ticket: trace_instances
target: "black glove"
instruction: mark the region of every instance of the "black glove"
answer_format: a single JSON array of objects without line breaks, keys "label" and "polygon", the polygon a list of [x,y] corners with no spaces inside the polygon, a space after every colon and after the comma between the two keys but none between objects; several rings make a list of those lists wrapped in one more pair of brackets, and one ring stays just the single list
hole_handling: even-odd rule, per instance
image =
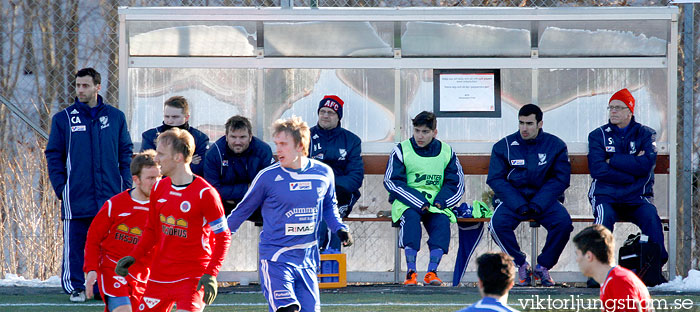
[{"label": "black glove", "polygon": [[127,276],[128,274],[128,268],[132,265],[134,264],[135,260],[133,257],[129,256],[125,256],[118,261],[115,268],[115,273],[123,277]]},{"label": "black glove", "polygon": [[197,288],[197,292],[204,286],[204,291],[203,300],[205,304],[210,305],[215,299],[217,295],[218,286],[217,282],[216,277],[208,274],[203,274],[198,283]]},{"label": "black glove", "polygon": [[539,214],[542,212],[542,208],[541,210],[540,206],[533,202],[528,203],[529,211],[532,214]]},{"label": "black glove", "polygon": [[354,241],[351,235],[348,231],[344,229],[341,229],[337,231],[337,235],[341,241],[344,247],[348,247],[352,245]]},{"label": "black glove", "polygon": [[528,203],[517,208],[515,212],[519,215],[524,216],[528,215],[530,209]]}]

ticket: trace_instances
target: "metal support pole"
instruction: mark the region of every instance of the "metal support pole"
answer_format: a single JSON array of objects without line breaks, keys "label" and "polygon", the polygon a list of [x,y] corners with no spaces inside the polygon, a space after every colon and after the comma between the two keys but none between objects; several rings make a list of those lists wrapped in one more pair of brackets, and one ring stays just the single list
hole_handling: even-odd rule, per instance
[{"label": "metal support pole", "polygon": [[681,220],[682,224],[679,235],[681,239],[681,254],[679,258],[678,268],[680,275],[685,275],[691,268],[692,237],[693,233],[692,218],[692,160],[693,138],[694,127],[693,124],[693,102],[694,54],[694,4],[690,3],[688,4],[683,4],[683,49],[684,53],[683,86],[683,96],[682,103],[683,119],[682,123],[683,129],[681,160],[682,164],[681,177],[681,187],[682,191],[681,198],[682,203],[679,208],[682,210]]}]

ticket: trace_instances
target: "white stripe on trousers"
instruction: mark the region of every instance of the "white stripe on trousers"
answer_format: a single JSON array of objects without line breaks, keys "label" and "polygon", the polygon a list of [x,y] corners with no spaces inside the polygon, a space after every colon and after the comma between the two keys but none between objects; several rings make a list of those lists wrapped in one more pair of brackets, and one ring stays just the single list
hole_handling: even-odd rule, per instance
[{"label": "white stripe on trousers", "polygon": [[63,236],[64,240],[63,257],[63,270],[62,274],[63,288],[69,293],[73,293],[74,289],[71,283],[70,256],[70,246],[69,242],[70,226],[70,219],[65,219],[63,222]]}]

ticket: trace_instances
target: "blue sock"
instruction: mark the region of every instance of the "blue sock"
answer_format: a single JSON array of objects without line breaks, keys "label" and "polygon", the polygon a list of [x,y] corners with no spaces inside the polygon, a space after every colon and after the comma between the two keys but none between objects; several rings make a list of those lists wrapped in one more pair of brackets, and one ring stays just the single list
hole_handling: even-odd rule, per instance
[{"label": "blue sock", "polygon": [[439,264],[444,253],[442,249],[438,248],[430,251],[430,260],[428,268],[428,271],[436,271]]},{"label": "blue sock", "polygon": [[410,271],[416,271],[416,256],[418,251],[413,249],[409,247],[405,247],[404,249],[405,253],[407,268]]}]

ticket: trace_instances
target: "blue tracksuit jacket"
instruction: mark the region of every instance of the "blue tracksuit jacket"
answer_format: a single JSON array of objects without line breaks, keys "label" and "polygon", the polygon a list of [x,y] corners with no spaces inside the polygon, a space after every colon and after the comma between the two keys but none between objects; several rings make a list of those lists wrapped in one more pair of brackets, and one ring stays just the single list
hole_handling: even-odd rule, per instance
[{"label": "blue tracksuit jacket", "polygon": [[330,167],[316,160],[310,159],[305,167],[298,170],[288,169],[281,166],[279,162],[267,167],[258,173],[241,202],[227,218],[230,231],[234,234],[243,222],[260,206],[263,218],[263,229],[260,235],[259,249],[259,259],[282,262],[301,268],[317,268],[319,264],[319,250],[317,244],[319,224],[322,218],[334,233],[341,229],[348,229],[339,216],[336,204],[333,172]]},{"label": "blue tracksuit jacket", "polygon": [[336,191],[339,197],[344,199],[348,198],[350,203],[345,203],[341,202],[340,204],[349,204],[350,209],[361,195],[359,191],[364,178],[364,168],[361,153],[361,142],[360,138],[351,132],[339,126],[330,130],[325,130],[316,125],[310,129],[311,141],[309,147],[309,157],[320,161],[328,165],[333,169],[335,177]]},{"label": "blue tracksuit jacket", "polygon": [[500,199],[505,205],[514,209],[532,202],[545,209],[551,206],[559,199],[562,203],[564,191],[569,187],[571,169],[566,144],[559,138],[541,130],[534,140],[523,140],[518,131],[500,140],[493,146],[488,173],[487,184],[494,190],[496,199]]},{"label": "blue tracksuit jacket", "polygon": [[[190,164],[190,167],[193,173],[197,175],[203,176],[204,160],[210,138],[204,133],[186,123],[183,126],[177,127],[186,130],[193,136],[195,143],[195,150],[194,155],[199,155],[203,160],[198,164]],[[172,126],[164,125],[165,124],[148,130],[142,133],[142,140],[141,151],[149,149],[156,149],[156,140],[159,134],[172,128]]]},{"label": "blue tracksuit jacket", "polygon": [[98,104],[94,109],[94,118],[90,106],[75,99],[74,104],[55,114],[52,119],[50,135],[45,152],[50,180],[56,194],[62,202],[62,219],[68,219],[94,217],[106,200],[124,190],[130,188],[132,184],[130,166],[133,146],[128,131],[125,116],[119,109],[104,103],[102,97],[98,95]]},{"label": "blue tracksuit jacket", "polygon": [[[385,188],[389,191],[389,203],[393,203],[394,200],[399,200],[410,207],[420,211],[422,206],[429,202],[422,193],[408,186],[406,174],[406,168],[403,162],[403,151],[399,143],[390,154],[384,179]],[[443,185],[439,193],[437,194],[433,203],[439,203],[444,208],[455,206],[461,198],[464,192],[464,185],[462,167],[454,152],[444,172],[444,180]],[[426,157],[435,157],[440,153],[442,142],[434,138],[427,146],[422,148],[418,147],[413,137],[410,140],[414,150],[419,156]]]},{"label": "blue tracksuit jacket", "polygon": [[204,159],[204,177],[211,185],[215,187],[221,196],[222,201],[233,200],[239,203],[247,191],[249,186],[259,171],[260,171],[274,162],[271,149],[269,145],[255,137],[253,137],[247,150],[240,154],[236,154],[228,147],[225,136],[221,136],[208,150]]},{"label": "blue tracksuit jacket", "polygon": [[[652,129],[636,122],[633,116],[631,123],[623,129],[609,123],[592,131],[588,137],[589,150],[588,157],[589,170],[593,179],[588,196],[596,198],[597,202],[618,203],[642,203],[645,197],[653,197],[654,171],[657,154],[655,142],[656,132]],[[641,151],[645,151],[643,156],[637,156]],[[609,164],[604,161],[609,158]]]}]

